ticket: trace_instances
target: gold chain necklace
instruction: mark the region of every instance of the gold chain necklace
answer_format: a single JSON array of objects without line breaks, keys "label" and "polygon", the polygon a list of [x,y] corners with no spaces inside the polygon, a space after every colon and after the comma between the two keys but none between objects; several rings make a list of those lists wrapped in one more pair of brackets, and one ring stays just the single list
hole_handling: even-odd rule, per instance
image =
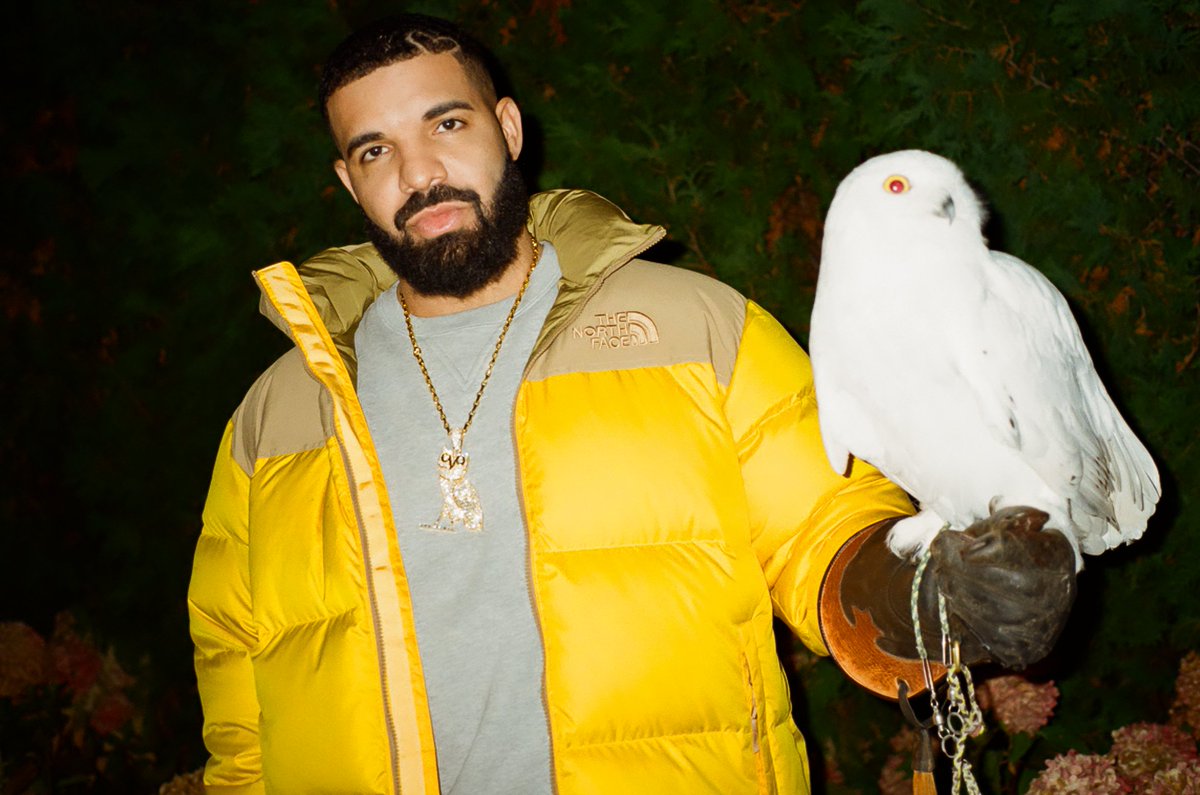
[{"label": "gold chain necklace", "polygon": [[492,373],[505,338],[540,258],[541,249],[537,239],[530,233],[533,255],[532,262],[503,324],[480,385],[463,426],[459,430],[451,427],[429,373],[414,332],[410,312],[401,290],[397,290],[413,352],[448,438],[438,462],[439,484],[443,500],[441,512],[435,522],[419,525],[424,529],[451,532],[461,528],[475,533],[483,530],[483,511],[477,492],[468,479],[469,455],[463,451],[463,440],[472,422]]}]

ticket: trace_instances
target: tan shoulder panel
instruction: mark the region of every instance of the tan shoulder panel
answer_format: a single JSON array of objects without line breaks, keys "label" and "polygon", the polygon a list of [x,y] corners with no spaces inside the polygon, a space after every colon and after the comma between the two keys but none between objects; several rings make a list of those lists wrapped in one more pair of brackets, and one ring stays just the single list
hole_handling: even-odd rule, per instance
[{"label": "tan shoulder panel", "polygon": [[282,356],[257,379],[236,411],[233,418],[232,452],[236,462],[248,475],[252,475],[258,459],[294,453],[321,447],[332,434],[332,412],[329,394],[309,372],[298,349],[293,348]]},{"label": "tan shoulder panel", "polygon": [[595,372],[710,361],[721,386],[729,384],[745,320],[746,299],[735,290],[707,276],[683,269],[636,259],[610,275],[557,336],[546,351],[533,362],[526,379],[539,380],[568,372]]}]

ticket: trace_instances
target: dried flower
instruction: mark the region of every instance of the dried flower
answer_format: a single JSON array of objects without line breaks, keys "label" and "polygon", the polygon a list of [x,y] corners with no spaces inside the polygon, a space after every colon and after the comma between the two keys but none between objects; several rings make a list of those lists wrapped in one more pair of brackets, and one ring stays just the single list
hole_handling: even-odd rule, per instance
[{"label": "dried flower", "polygon": [[1176,728],[1168,725],[1147,723],[1135,723],[1112,732],[1114,740],[1111,753],[1120,776],[1128,781],[1141,791],[1147,786],[1157,773],[1197,759],[1196,743],[1191,736]]},{"label": "dried flower", "polygon": [[45,641],[35,630],[21,622],[1,622],[0,627],[0,698],[9,698],[18,696],[27,689],[46,682],[47,662]]},{"label": "dried flower", "polygon": [[116,732],[135,715],[135,707],[122,691],[107,693],[93,709],[88,722],[90,727],[99,735],[103,737]]},{"label": "dried flower", "polygon": [[1170,712],[1170,724],[1189,730],[1194,737],[1200,737],[1200,654],[1192,650],[1181,660],[1179,673],[1176,683],[1176,696]]},{"label": "dried flower", "polygon": [[56,616],[55,628],[48,647],[50,657],[52,681],[65,685],[72,696],[77,698],[87,693],[96,683],[101,671],[102,661],[99,651],[75,632],[73,617],[64,612]]},{"label": "dried flower", "polygon": [[1046,769],[1032,783],[1026,795],[1124,795],[1133,791],[1119,779],[1112,758],[1100,755],[1082,755],[1072,750],[1048,760]]},{"label": "dried flower", "polygon": [[159,790],[159,795],[205,795],[205,788],[203,782],[203,768],[190,773],[178,775],[168,782],[162,785]]},{"label": "dried flower", "polygon": [[825,781],[829,784],[833,784],[840,785],[845,783],[845,777],[838,765],[837,752],[836,746],[831,739],[826,739],[823,745],[825,765]]},{"label": "dried flower", "polygon": [[56,616],[55,629],[46,649],[49,667],[48,678],[51,683],[63,685],[70,698],[70,704],[66,711],[72,740],[77,747],[82,747],[88,726],[102,737],[121,729],[136,713],[134,705],[124,692],[136,682],[123,670],[112,649],[102,655],[89,638],[81,637],[75,630],[73,617],[65,612]]},{"label": "dried flower", "polygon": [[1200,763],[1196,759],[1178,764],[1170,769],[1157,771],[1147,790],[1147,795],[1200,795]]},{"label": "dried flower", "polygon": [[878,781],[879,792],[883,795],[911,795],[912,789],[911,760],[919,744],[919,735],[915,729],[905,726],[888,741],[893,753],[886,759]]},{"label": "dried flower", "polygon": [[890,754],[886,760],[878,780],[878,787],[881,795],[910,795],[913,787],[910,773],[907,767],[908,758],[900,754]]},{"label": "dried flower", "polygon": [[977,691],[981,705],[989,708],[1009,734],[1023,732],[1033,735],[1048,723],[1057,704],[1059,693],[1053,681],[1042,684],[1033,683],[1021,676],[1011,675],[993,678],[980,685]]}]

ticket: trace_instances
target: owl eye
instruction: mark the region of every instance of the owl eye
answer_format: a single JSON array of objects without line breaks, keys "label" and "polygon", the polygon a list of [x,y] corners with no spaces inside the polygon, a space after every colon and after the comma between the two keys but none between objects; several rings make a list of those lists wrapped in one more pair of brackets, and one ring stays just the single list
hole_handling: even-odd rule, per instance
[{"label": "owl eye", "polygon": [[893,194],[901,194],[910,190],[910,183],[904,176],[898,175],[893,175],[885,179],[883,186],[885,190]]}]

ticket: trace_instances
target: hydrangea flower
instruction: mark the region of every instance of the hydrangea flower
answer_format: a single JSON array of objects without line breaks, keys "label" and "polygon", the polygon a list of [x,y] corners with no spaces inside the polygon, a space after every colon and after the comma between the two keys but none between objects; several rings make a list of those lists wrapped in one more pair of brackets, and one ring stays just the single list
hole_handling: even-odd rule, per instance
[{"label": "hydrangea flower", "polygon": [[888,740],[892,753],[887,757],[878,780],[878,787],[881,795],[912,795],[912,785],[911,762],[919,744],[919,733],[914,729],[905,725],[898,733]]},{"label": "hydrangea flower", "polygon": [[1043,684],[1033,683],[1021,676],[1009,675],[989,679],[977,688],[977,694],[981,707],[989,708],[1009,735],[1022,732],[1033,735],[1048,723],[1058,702],[1059,692],[1052,680]]},{"label": "hydrangea flower", "polygon": [[76,700],[83,697],[97,684],[104,664],[101,654],[92,644],[77,634],[74,628],[74,618],[64,611],[56,616],[54,631],[48,646],[52,681],[64,685]]},{"label": "hydrangea flower", "polygon": [[27,689],[46,682],[47,670],[47,658],[45,640],[34,630],[22,622],[0,622],[0,698],[14,698]]},{"label": "hydrangea flower", "polygon": [[161,785],[159,789],[159,795],[205,795],[205,788],[203,782],[203,768],[190,773],[175,776],[172,780]]},{"label": "hydrangea flower", "polygon": [[1147,790],[1147,795],[1200,795],[1200,763],[1196,760],[1192,760],[1180,763],[1170,769],[1157,771],[1154,776]]},{"label": "hydrangea flower", "polygon": [[1194,737],[1200,736],[1200,654],[1192,650],[1181,661],[1179,674],[1176,683],[1176,696],[1171,711],[1171,724],[1190,731]]},{"label": "hydrangea flower", "polygon": [[69,733],[77,746],[83,746],[83,726],[89,726],[102,737],[114,733],[136,716],[135,706],[125,692],[136,681],[122,669],[112,649],[103,655],[89,639],[79,636],[74,627],[74,618],[64,611],[56,616],[54,632],[47,641],[34,630],[21,622],[0,622],[0,698],[18,699],[28,690],[42,685],[61,686],[71,701],[64,713],[68,717]]},{"label": "hydrangea flower", "polygon": [[1190,736],[1179,729],[1168,725],[1148,723],[1135,723],[1112,732],[1114,740],[1111,753],[1120,776],[1126,779],[1140,791],[1147,787],[1158,772],[1171,769],[1183,763],[1197,760],[1196,742]]},{"label": "hydrangea flower", "polygon": [[885,762],[878,780],[879,795],[911,795],[913,787],[911,777],[906,765],[907,760],[902,754],[890,754]]},{"label": "hydrangea flower", "polygon": [[1032,783],[1026,795],[1124,795],[1134,791],[1119,778],[1113,760],[1105,755],[1084,755],[1072,750],[1048,761],[1046,769]]},{"label": "hydrangea flower", "polygon": [[845,777],[838,765],[838,758],[837,749],[833,741],[827,738],[823,744],[823,748],[824,752],[823,757],[826,763],[825,776],[825,780],[828,784],[841,785],[845,783]]}]

